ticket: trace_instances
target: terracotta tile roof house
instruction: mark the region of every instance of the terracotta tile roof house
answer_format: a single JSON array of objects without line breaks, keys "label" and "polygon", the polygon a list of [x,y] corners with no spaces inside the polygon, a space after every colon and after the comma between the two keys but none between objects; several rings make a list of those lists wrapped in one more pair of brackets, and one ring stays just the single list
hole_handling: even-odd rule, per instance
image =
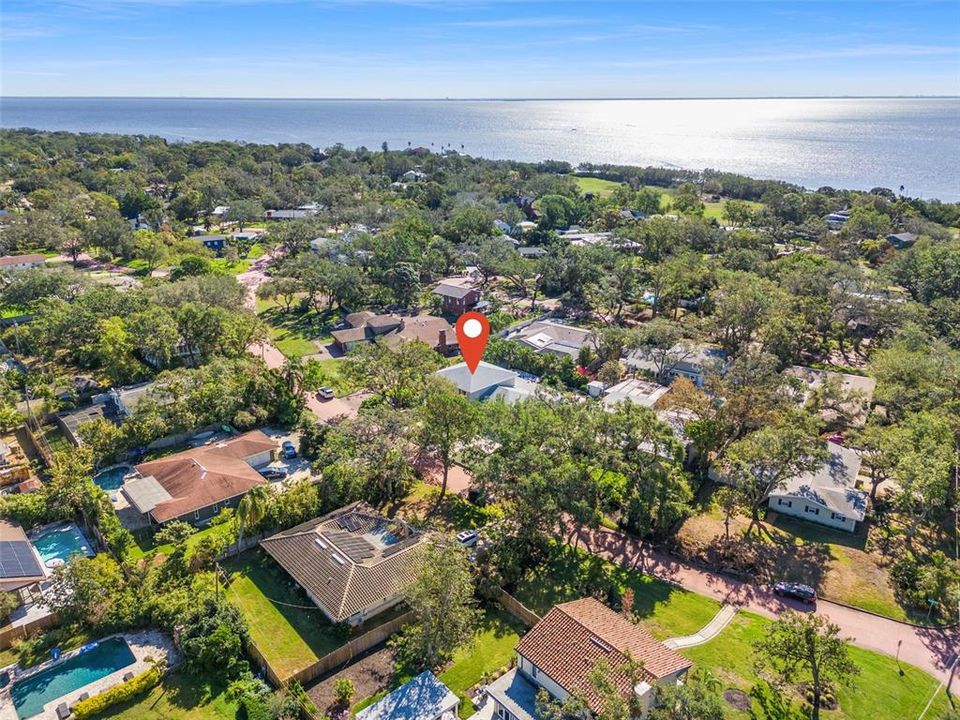
[{"label": "terracotta tile roof house", "polygon": [[431,315],[398,316],[389,314],[379,315],[365,311],[350,314],[346,318],[349,328],[330,332],[336,345],[342,352],[347,352],[360,343],[381,339],[391,345],[400,342],[414,340],[423,341],[445,356],[456,354],[459,350],[454,329],[445,319]]},{"label": "terracotta tile roof house", "polygon": [[[691,662],[653,637],[644,629],[591,597],[555,606],[516,645],[518,660],[516,668],[499,679],[487,689],[495,702],[519,720],[531,720],[537,716],[530,701],[541,687],[560,702],[571,695],[583,696],[593,712],[600,712],[602,700],[591,684],[588,674],[599,662],[606,661],[614,671],[612,680],[625,697],[636,692],[646,708],[652,703],[654,686],[676,683],[691,666]],[[634,686],[627,674],[620,670],[627,661],[628,657],[642,664],[643,681]]]},{"label": "terracotta tile roof house", "polygon": [[255,469],[269,463],[277,446],[276,442],[260,431],[255,430],[226,441],[200,447],[137,465],[136,469],[141,477],[126,482],[121,490],[134,508],[152,522],[161,523],[176,519],[195,521],[211,518],[224,507],[235,505],[241,497],[254,487],[267,484],[267,480]]},{"label": "terracotta tile roof house", "polygon": [[363,503],[355,503],[262,540],[260,545],[297,583],[332,623],[346,622],[355,626],[400,602],[406,589],[415,578],[422,562],[422,551],[426,537],[403,522],[385,518]]},{"label": "terracotta tile roof house", "polygon": [[46,257],[40,254],[27,254],[23,255],[17,255],[0,257],[0,269],[9,270],[18,270],[42,267],[45,265]]}]

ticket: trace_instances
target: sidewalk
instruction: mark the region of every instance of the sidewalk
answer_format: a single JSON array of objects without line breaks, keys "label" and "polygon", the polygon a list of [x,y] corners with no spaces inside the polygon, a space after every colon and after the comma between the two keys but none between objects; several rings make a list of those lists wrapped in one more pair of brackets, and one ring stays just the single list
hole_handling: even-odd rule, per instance
[{"label": "sidewalk", "polygon": [[[676,584],[693,591],[766,617],[774,617],[787,610],[810,612],[809,606],[779,598],[769,591],[738,580],[700,569],[682,562],[637,539],[606,529],[589,529],[580,527],[567,540],[572,545],[575,539],[590,552],[615,563]],[[820,599],[815,611],[839,626],[842,635],[861,647],[883,653],[919,667],[946,682],[949,676],[949,667],[959,649],[957,631],[916,627]]]},{"label": "sidewalk", "polygon": [[666,646],[673,649],[679,649],[697,646],[706,643],[718,635],[732,620],[740,609],[736,605],[725,604],[704,628],[692,635],[670,638],[663,641]]}]

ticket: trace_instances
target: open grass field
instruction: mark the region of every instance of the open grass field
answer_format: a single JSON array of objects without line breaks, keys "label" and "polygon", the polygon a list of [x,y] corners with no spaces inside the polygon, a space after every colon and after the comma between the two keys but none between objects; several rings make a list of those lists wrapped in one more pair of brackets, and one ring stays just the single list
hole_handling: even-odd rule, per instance
[{"label": "open grass field", "polygon": [[348,637],[343,630],[331,624],[323,614],[266,553],[257,547],[221,564],[230,574],[229,598],[242,612],[248,623],[252,639],[276,671],[282,676],[290,674],[308,666],[347,641]]},{"label": "open grass field", "polygon": [[513,592],[514,596],[536,613],[543,615],[554,605],[591,595],[594,589],[613,587],[621,598],[627,586],[634,591],[634,611],[648,630],[660,639],[690,634],[704,627],[720,609],[720,603],[712,599],[608,562],[588,553],[565,546],[556,545],[548,561],[530,573]]},{"label": "open grass field", "polygon": [[141,697],[116,706],[97,716],[97,720],[109,718],[116,720],[236,720],[238,708],[237,704],[226,696],[224,687],[206,687],[194,676],[176,672],[168,675],[160,685]]},{"label": "open grass field", "polygon": [[[854,677],[850,686],[840,688],[838,695],[840,706],[838,711],[821,713],[824,720],[876,720],[917,718],[934,692],[938,684],[933,677],[914,667],[903,664],[904,675],[900,675],[895,659],[851,646],[851,657],[861,670],[860,675]],[[738,688],[746,692],[759,680],[753,661],[753,644],[764,636],[768,621],[754,614],[741,612],[713,641],[681,652],[699,666],[707,668],[723,683],[724,689]],[[939,698],[925,717],[929,720],[945,717],[948,702],[941,692]],[[727,717],[733,720],[743,720],[763,716],[728,709]]]},{"label": "open grass field", "polygon": [[581,193],[585,194],[590,193],[602,197],[606,197],[612,194],[621,183],[599,178],[574,176],[573,178]]}]

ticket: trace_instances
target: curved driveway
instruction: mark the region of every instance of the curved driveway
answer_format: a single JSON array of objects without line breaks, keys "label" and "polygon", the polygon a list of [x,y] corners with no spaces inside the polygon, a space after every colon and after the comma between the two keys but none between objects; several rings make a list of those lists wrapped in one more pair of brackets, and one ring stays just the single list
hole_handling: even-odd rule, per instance
[{"label": "curved driveway", "polygon": [[[577,542],[586,549],[608,560],[676,584],[690,590],[768,617],[774,617],[787,609],[810,611],[807,606],[780,599],[771,592],[738,580],[697,568],[654,549],[648,544],[620,533],[601,528],[596,530],[580,528],[567,539],[570,544]],[[815,611],[839,626],[842,634],[858,646],[893,656],[927,671],[944,682],[948,680],[950,664],[956,659],[959,635],[956,629],[948,630],[921,628],[820,599]],[[955,692],[960,678],[954,681]]]}]

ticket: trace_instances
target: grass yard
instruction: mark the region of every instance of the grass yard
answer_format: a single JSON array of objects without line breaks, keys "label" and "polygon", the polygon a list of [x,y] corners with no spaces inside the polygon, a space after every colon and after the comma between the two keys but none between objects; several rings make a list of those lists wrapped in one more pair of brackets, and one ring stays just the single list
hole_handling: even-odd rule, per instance
[{"label": "grass yard", "polygon": [[[458,649],[449,665],[438,677],[453,692],[461,699],[459,712],[460,718],[468,718],[477,711],[467,696],[467,691],[481,681],[486,674],[508,667],[514,655],[514,649],[521,635],[526,632],[526,627],[504,610],[489,610],[483,617],[472,644]],[[410,680],[413,675],[401,674],[394,678],[391,687],[365,699],[353,706],[352,711],[356,713],[380,699],[390,691]]]},{"label": "grass yard", "polygon": [[252,260],[248,259],[240,259],[235,262],[230,262],[225,258],[216,258],[211,261],[211,265],[214,271],[223,274],[231,274],[235,275],[244,272],[249,269],[252,264]]},{"label": "grass yard", "polygon": [[49,448],[51,453],[55,453],[60,452],[65,453],[69,453],[73,452],[73,446],[58,425],[53,424],[41,427],[40,436]]},{"label": "grass yard", "polygon": [[309,665],[343,644],[348,638],[347,631],[331,624],[323,614],[293,582],[291,578],[264,552],[258,548],[223,563],[231,577],[228,598],[241,609],[248,623],[252,638],[271,665],[282,677],[291,674]]},{"label": "grass yard", "polygon": [[720,609],[721,604],[713,599],[691,592],[649,576],[612,564],[586,552],[565,546],[556,545],[549,560],[530,573],[513,593],[519,600],[536,613],[543,615],[554,605],[588,596],[596,589],[615,588],[619,595],[629,586],[634,592],[634,610],[645,626],[659,639],[690,634],[704,627]]},{"label": "grass yard", "polygon": [[483,508],[479,507],[448,491],[441,506],[435,513],[431,512],[435,506],[441,489],[437,486],[424,482],[419,482],[399,507],[392,508],[389,514],[416,524],[428,524],[444,532],[478,528],[501,515],[495,506]]},{"label": "grass yard", "polygon": [[[918,717],[939,683],[935,679],[917,668],[903,664],[904,676],[899,675],[896,659],[851,646],[851,657],[862,670],[849,687],[841,688],[838,694],[840,705],[839,711],[822,713],[823,720],[880,720]],[[753,663],[753,643],[762,638],[768,621],[751,613],[741,612],[717,638],[703,645],[681,652],[699,666],[710,669],[723,683],[724,689],[737,688],[747,692],[758,679]],[[942,692],[926,717],[930,720],[945,717],[948,702]],[[746,720],[754,715],[728,708],[727,717],[733,720]]]},{"label": "grass yard", "polygon": [[467,718],[475,712],[474,704],[466,697],[466,692],[481,681],[483,676],[509,665],[514,655],[514,647],[526,629],[521,623],[504,611],[490,611],[484,617],[472,646],[460,648],[455,655],[451,664],[438,678],[461,698],[460,717]]},{"label": "grass yard", "polygon": [[299,301],[295,302],[291,310],[287,311],[274,300],[265,300],[257,299],[256,306],[257,312],[268,325],[271,340],[287,358],[302,357],[318,352],[318,344],[325,344],[332,340],[329,331],[329,326],[339,321],[341,314],[338,310],[318,312],[312,309],[305,312],[298,312]]},{"label": "grass yard", "polygon": [[581,193],[585,194],[589,193],[602,197],[606,197],[612,194],[622,183],[594,177],[588,177],[574,176],[573,178]]},{"label": "grass yard", "polygon": [[[154,532],[149,527],[133,532],[135,544],[129,551],[130,558],[137,559],[147,554],[155,551],[168,556],[173,550],[172,544],[157,545],[154,540]],[[195,545],[204,538],[211,535],[219,535],[228,536],[231,542],[235,542],[233,522],[226,522],[215,525],[210,525],[197,531],[187,539],[186,544],[188,549],[187,554],[189,555]]]},{"label": "grass yard", "polygon": [[352,393],[358,389],[342,373],[344,358],[334,358],[325,360],[308,360],[305,370],[305,379],[308,389],[315,390],[323,386],[328,386],[333,388],[337,397],[343,397]]},{"label": "grass yard", "polygon": [[196,677],[178,672],[168,674],[162,683],[144,696],[116,706],[96,716],[97,720],[109,718],[116,720],[236,720],[238,708],[236,703],[226,697],[225,688],[204,686]]},{"label": "grass yard", "polygon": [[89,631],[70,626],[60,626],[45,631],[29,639],[15,643],[12,647],[0,651],[0,668],[18,662],[24,668],[28,668],[50,659],[50,651],[57,646],[64,652],[70,651],[96,639]]}]

